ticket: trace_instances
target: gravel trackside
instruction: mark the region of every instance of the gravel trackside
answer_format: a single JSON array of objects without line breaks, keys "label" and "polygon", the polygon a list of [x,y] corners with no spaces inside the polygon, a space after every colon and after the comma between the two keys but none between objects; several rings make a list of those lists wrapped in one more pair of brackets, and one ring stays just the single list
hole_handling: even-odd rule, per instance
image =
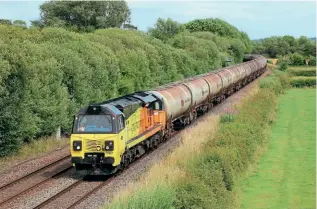
[{"label": "gravel trackside", "polygon": [[1,178],[0,179],[0,187],[15,180],[20,178],[45,166],[56,161],[69,155],[70,155],[69,146],[67,146],[60,149],[58,149],[44,155],[44,156],[34,159],[23,162],[8,169],[0,173]]}]

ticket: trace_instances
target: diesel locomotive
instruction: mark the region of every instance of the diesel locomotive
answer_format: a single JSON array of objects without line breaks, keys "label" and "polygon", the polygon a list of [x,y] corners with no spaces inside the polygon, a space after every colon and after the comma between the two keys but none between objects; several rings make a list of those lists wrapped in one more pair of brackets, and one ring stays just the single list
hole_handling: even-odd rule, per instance
[{"label": "diesel locomotive", "polygon": [[246,62],[207,73],[165,85],[146,91],[142,91],[105,101],[101,103],[89,105],[81,109],[76,115],[74,119],[70,146],[73,165],[78,172],[83,172],[86,174],[92,174],[96,173],[100,174],[109,175],[125,168],[133,161],[151,149],[156,148],[158,144],[169,138],[174,131],[182,128],[189,124],[199,116],[210,110],[214,105],[219,103],[236,91],[237,91],[261,75],[266,69],[267,60],[263,56],[257,55],[249,55]]}]

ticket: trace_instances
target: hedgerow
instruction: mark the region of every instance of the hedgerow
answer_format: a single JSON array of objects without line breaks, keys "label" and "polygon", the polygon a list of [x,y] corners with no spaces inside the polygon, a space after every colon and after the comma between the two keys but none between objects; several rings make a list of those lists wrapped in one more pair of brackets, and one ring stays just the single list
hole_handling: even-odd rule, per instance
[{"label": "hedgerow", "polygon": [[69,132],[71,128],[73,115],[82,107],[92,103],[99,102],[136,91],[147,90],[160,85],[217,69],[223,66],[226,57],[234,57],[232,64],[242,62],[241,57],[245,52],[245,47],[239,39],[230,36],[222,37],[207,32],[183,33],[171,38],[168,44],[139,31],[123,30],[116,28],[96,30],[92,33],[74,33],[61,28],[27,29],[19,27],[4,25],[0,25],[0,156],[5,156],[16,151],[22,144],[44,136],[51,135],[60,126],[64,132]]},{"label": "hedgerow", "polygon": [[287,71],[291,74],[289,75],[296,76],[301,76],[312,77],[316,76],[316,68],[306,68],[308,69],[303,68],[299,69],[293,68],[294,69],[290,69]]},{"label": "hedgerow", "polygon": [[293,77],[290,82],[291,86],[294,87],[298,88],[309,87],[315,87],[316,85],[316,77],[303,77],[297,76],[299,77]]}]

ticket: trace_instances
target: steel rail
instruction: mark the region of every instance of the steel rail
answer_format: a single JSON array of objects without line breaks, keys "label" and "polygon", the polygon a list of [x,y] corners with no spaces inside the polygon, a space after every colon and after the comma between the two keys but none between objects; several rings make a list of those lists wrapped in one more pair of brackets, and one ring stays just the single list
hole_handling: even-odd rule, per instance
[{"label": "steel rail", "polygon": [[13,195],[7,199],[1,202],[0,203],[0,207],[11,201],[11,200],[20,196],[24,194],[34,188],[51,180],[53,179],[51,178],[57,177],[57,176],[62,174],[72,169],[73,167],[74,166],[69,166],[65,168],[51,176],[41,181],[26,189],[14,195]]},{"label": "steel rail", "polygon": [[44,170],[45,169],[55,165],[64,160],[70,157],[70,155],[68,155],[64,157],[55,161],[36,170],[31,172],[30,173],[23,176],[8,183],[0,187],[0,190],[6,189],[8,187],[22,180],[38,173]]}]

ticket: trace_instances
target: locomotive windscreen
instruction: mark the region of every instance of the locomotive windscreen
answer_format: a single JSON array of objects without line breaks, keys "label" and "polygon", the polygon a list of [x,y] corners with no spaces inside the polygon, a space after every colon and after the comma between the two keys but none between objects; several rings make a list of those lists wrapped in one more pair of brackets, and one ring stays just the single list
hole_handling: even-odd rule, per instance
[{"label": "locomotive windscreen", "polygon": [[97,133],[101,132],[103,133],[108,132],[112,132],[113,127],[112,124],[112,116],[106,114],[94,115],[88,114],[90,115],[78,115],[75,119],[74,128],[73,132],[76,133]]}]

